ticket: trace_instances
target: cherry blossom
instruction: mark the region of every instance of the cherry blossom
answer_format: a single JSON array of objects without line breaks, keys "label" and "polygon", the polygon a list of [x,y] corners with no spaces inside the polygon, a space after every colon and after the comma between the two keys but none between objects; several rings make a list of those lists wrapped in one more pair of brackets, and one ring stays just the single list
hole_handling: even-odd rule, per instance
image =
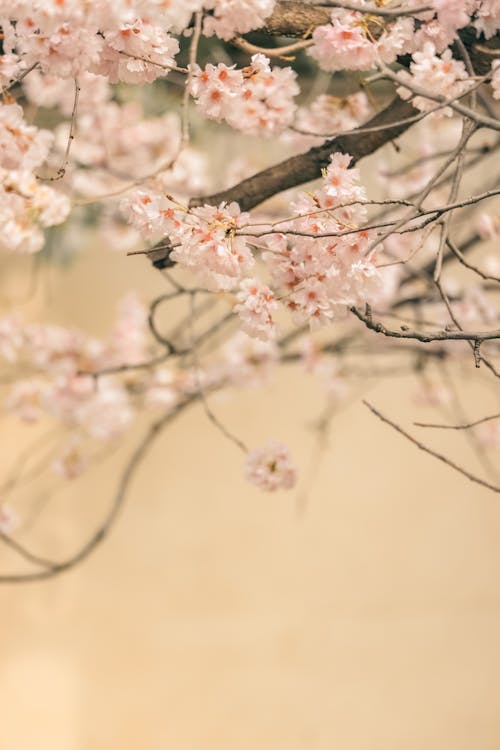
[{"label": "cherry blossom", "polygon": [[267,491],[275,491],[279,489],[290,489],[296,483],[296,471],[291,462],[288,447],[279,441],[271,440],[262,447],[249,452],[246,457],[245,468],[245,475],[247,480],[261,489]]},{"label": "cherry blossom", "polygon": [[265,20],[273,11],[275,4],[275,0],[206,0],[203,4],[206,10],[212,10],[213,14],[205,16],[203,30],[207,36],[214,34],[225,40],[229,40],[237,34],[243,34],[262,25]]},{"label": "cherry blossom", "polygon": [[268,137],[280,133],[292,122],[296,107],[293,99],[299,92],[295,73],[290,67],[278,68],[271,68],[269,59],[261,54],[252,55],[251,64],[247,67],[239,70],[221,63],[216,66],[209,64],[203,70],[196,64],[192,68],[191,92],[196,100],[199,109],[206,117],[219,121],[223,119],[234,128],[248,134]]},{"label": "cherry blossom", "polygon": [[356,11],[337,9],[331,12],[331,24],[317,27],[313,33],[314,45],[309,52],[324,70],[333,71],[345,69],[350,70],[368,70],[374,67],[378,61],[389,63],[394,61],[398,55],[408,48],[413,36],[413,21],[409,18],[401,18],[388,25],[376,40],[370,28],[373,18]]},{"label": "cherry blossom", "polygon": [[10,170],[24,169],[28,170],[40,165],[46,158],[53,141],[53,134],[46,130],[40,130],[36,127],[27,125],[24,119],[23,108],[13,101],[0,104],[0,167]]},{"label": "cherry blossom", "polygon": [[464,27],[470,22],[472,14],[477,4],[475,0],[432,0],[432,4],[437,13],[437,20],[443,27],[455,30]]},{"label": "cherry blossom", "polygon": [[[276,285],[288,290],[283,301],[299,321],[307,320],[312,326],[324,325],[346,314],[348,306],[374,301],[383,289],[382,277],[371,260],[363,256],[369,245],[370,234],[363,230],[338,237],[314,239],[314,234],[340,233],[364,222],[367,214],[363,204],[366,199],[365,189],[359,184],[359,172],[357,168],[349,168],[351,156],[337,153],[332,155],[329,166],[324,170],[322,185],[315,193],[306,194],[291,206],[298,218],[283,225],[282,234],[266,240],[269,250],[262,256]],[[311,237],[287,235],[287,229],[309,233]]]},{"label": "cherry blossom", "polygon": [[476,18],[474,22],[477,29],[483,33],[487,39],[492,37],[500,27],[500,6],[496,0],[481,0],[476,11]]},{"label": "cherry blossom", "polygon": [[204,206],[192,209],[188,214],[183,214],[169,208],[165,220],[169,226],[171,239],[175,249],[171,254],[172,260],[192,270],[200,284],[208,289],[227,290],[234,288],[243,277],[247,275],[254,263],[253,255],[245,240],[235,235],[236,230],[247,221],[247,214],[241,213],[237,203],[226,204],[222,203],[218,207]]},{"label": "cherry blossom", "polygon": [[178,40],[170,36],[159,27],[141,20],[137,20],[132,23],[124,24],[119,30],[111,30],[104,33],[105,42],[100,54],[99,62],[94,65],[93,71],[107,77],[112,84],[121,81],[129,83],[150,83],[167,72],[175,63],[174,59],[179,50]]},{"label": "cherry blossom", "polygon": [[31,172],[23,171],[7,171],[0,168],[0,250],[24,253],[35,253],[42,249],[44,242],[43,228],[60,224],[66,220],[70,212],[71,207],[69,199],[62,193],[46,185],[40,185]]},{"label": "cherry blossom", "polygon": [[77,478],[89,467],[89,457],[83,451],[81,443],[78,439],[74,439],[62,447],[62,451],[52,460],[52,469],[54,473],[66,480],[72,480]]},{"label": "cherry blossom", "polygon": [[[451,50],[449,48],[439,57],[432,43],[426,42],[421,51],[413,52],[413,61],[410,66],[410,73],[403,71],[399,74],[400,78],[408,83],[427,90],[432,95],[436,95],[447,98],[453,98],[466,91],[468,75],[464,63],[453,58]],[[411,99],[415,107],[425,112],[436,107],[436,102],[423,96],[416,96]],[[397,89],[398,93],[402,98],[407,99],[413,96],[411,89],[402,86]],[[449,106],[438,110],[441,115],[451,116],[452,110]]]},{"label": "cherry blossom", "polygon": [[246,279],[240,283],[240,290],[236,296],[238,303],[233,310],[238,313],[243,330],[251,336],[255,336],[265,341],[276,336],[276,327],[273,318],[273,314],[278,308],[278,304],[274,297],[272,290],[257,279]]}]

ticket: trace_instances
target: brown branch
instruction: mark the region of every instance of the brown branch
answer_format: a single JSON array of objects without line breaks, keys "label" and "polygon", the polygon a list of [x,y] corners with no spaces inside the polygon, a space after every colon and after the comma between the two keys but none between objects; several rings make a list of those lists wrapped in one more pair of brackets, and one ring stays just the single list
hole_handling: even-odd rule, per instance
[{"label": "brown branch", "polygon": [[433,450],[416,439],[397,424],[384,415],[368,402],[364,399],[363,402],[373,414],[379,418],[383,422],[391,426],[396,431],[403,436],[421,450],[427,453],[455,470],[473,482],[481,485],[486,488],[498,493],[500,492],[500,487],[490,483],[473,474],[457,464],[445,456]]},{"label": "brown branch", "polygon": [[428,423],[414,422],[415,426],[430,428],[448,429],[455,430],[465,430],[482,424],[500,418],[500,413],[487,416],[469,423],[456,425],[451,425],[435,423]]},{"label": "brown branch", "polygon": [[266,169],[226,190],[215,194],[194,199],[190,203],[191,207],[205,204],[216,205],[223,201],[237,201],[243,211],[247,211],[279,192],[321,177],[321,170],[327,166],[331,155],[336,152],[349,153],[353,158],[354,163],[376,151],[384,145],[400,135],[408,128],[409,124],[394,123],[414,116],[417,112],[409,102],[398,99],[392,101],[390,105],[376,115],[366,124],[366,128],[383,126],[383,129],[361,135],[354,133],[346,134],[330,140],[319,146],[311,148],[308,152],[289,158],[278,164]]},{"label": "brown branch", "polygon": [[294,0],[287,0],[276,3],[274,11],[270,17],[266,19],[266,23],[261,30],[271,35],[297,37],[302,37],[310,33],[313,28],[330,23],[331,13],[330,9],[308,4]]},{"label": "brown branch", "polygon": [[[9,583],[30,582],[54,577],[75,567],[89,556],[102,542],[108,535],[125,500],[128,489],[138,467],[143,460],[152,444],[160,432],[182,411],[197,399],[197,394],[188,397],[170,412],[164,415],[152,424],[141,441],[132,454],[122,475],[113,501],[104,519],[96,531],[74,555],[61,562],[52,562],[36,557],[23,548],[23,554],[31,556],[33,562],[37,561],[41,565],[45,565],[44,569],[30,573],[23,573],[0,575],[0,583]],[[5,534],[2,541],[6,541]]]},{"label": "brown branch", "polygon": [[477,266],[469,262],[465,257],[463,253],[451,239],[448,237],[446,242],[452,253],[459,261],[463,266],[479,275],[479,276],[485,280],[489,280],[497,282],[500,282],[500,277],[493,275],[489,275],[484,272]]},{"label": "brown branch", "polygon": [[236,36],[231,41],[232,45],[247,53],[252,55],[258,53],[264,54],[269,58],[275,58],[287,61],[294,60],[293,54],[314,44],[313,39],[302,40],[285,46],[272,48],[258,46],[241,37]]},{"label": "brown branch", "polygon": [[393,9],[374,6],[363,7],[358,3],[345,2],[342,0],[322,0],[322,4],[328,7],[348,10],[360,12],[361,14],[391,18],[407,16],[414,16],[418,14],[434,10],[433,6],[429,5],[424,5],[417,7],[406,8],[399,6]]},{"label": "brown branch", "polygon": [[350,310],[359,320],[363,322],[368,329],[390,338],[407,339],[417,340],[423,343],[429,343],[435,341],[447,341],[458,340],[483,343],[483,341],[500,339],[500,330],[474,332],[459,330],[444,330],[430,333],[408,330],[404,327],[400,330],[395,330],[389,329],[381,323],[372,320],[371,313],[363,314],[355,307],[351,307]]}]

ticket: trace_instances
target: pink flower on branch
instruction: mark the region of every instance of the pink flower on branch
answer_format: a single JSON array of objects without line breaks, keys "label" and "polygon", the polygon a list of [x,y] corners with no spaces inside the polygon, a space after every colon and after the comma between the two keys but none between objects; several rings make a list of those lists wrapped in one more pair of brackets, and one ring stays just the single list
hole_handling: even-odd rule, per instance
[{"label": "pink flower on branch", "polygon": [[249,482],[266,491],[275,491],[279,489],[290,489],[296,484],[296,471],[291,461],[288,448],[285,444],[271,439],[267,444],[248,453],[245,464],[245,476]]}]

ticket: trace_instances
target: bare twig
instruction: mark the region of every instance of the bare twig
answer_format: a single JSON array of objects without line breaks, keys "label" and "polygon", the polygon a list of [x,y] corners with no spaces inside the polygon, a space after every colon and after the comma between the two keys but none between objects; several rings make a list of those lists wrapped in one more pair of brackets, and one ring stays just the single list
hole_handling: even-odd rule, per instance
[{"label": "bare twig", "polygon": [[427,453],[461,474],[471,481],[480,485],[497,493],[500,493],[500,486],[492,484],[473,474],[457,464],[447,457],[423,444],[407,432],[399,425],[388,418],[366,400],[362,401],[368,409],[383,422],[389,425],[397,432],[403,436],[421,450]]}]

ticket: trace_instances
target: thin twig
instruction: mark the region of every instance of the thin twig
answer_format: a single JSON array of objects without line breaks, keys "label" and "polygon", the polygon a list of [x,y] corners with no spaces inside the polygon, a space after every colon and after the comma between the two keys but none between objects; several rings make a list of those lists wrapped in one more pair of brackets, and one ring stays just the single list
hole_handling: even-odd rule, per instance
[{"label": "thin twig", "polygon": [[394,422],[384,415],[371,404],[364,399],[363,402],[368,409],[383,422],[389,425],[397,432],[403,436],[421,450],[427,453],[461,474],[471,481],[500,494],[500,486],[492,484],[473,474],[457,464],[447,457],[430,448],[416,439],[404,430],[401,426]]}]

